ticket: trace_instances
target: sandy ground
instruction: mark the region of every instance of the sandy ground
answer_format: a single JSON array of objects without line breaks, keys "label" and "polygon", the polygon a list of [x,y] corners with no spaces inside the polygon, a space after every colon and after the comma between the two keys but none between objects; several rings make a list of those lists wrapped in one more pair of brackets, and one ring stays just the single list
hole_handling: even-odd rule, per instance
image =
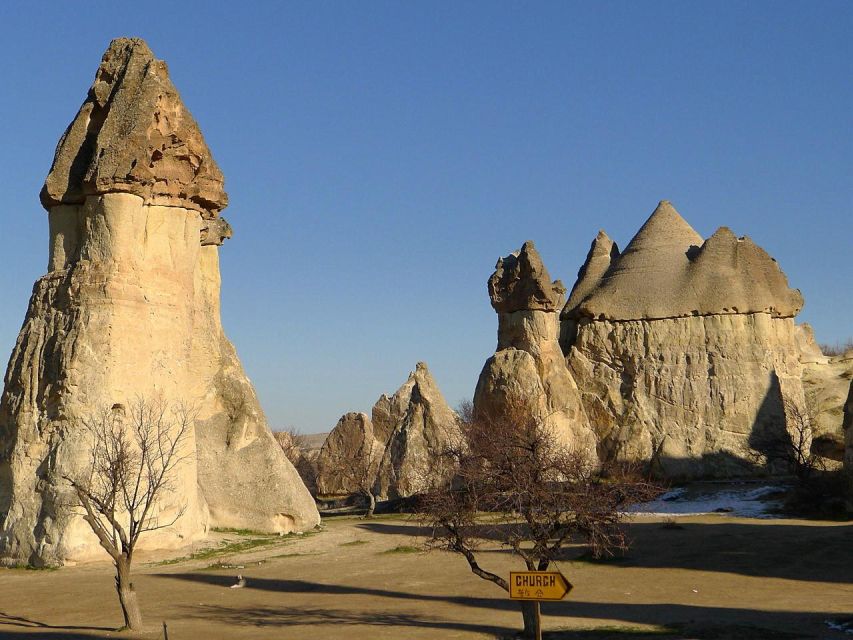
[{"label": "sandy ground", "polygon": [[[109,564],[95,564],[50,571],[0,570],[0,638],[163,638],[162,621],[167,622],[169,640],[270,639],[478,638],[511,637],[520,627],[520,613],[500,589],[472,575],[462,557],[444,552],[389,552],[392,548],[421,545],[418,525],[400,517],[382,517],[369,522],[350,517],[327,520],[321,533],[280,540],[249,553],[159,565],[138,561],[136,584],[150,631],[143,635],[112,631],[121,621]],[[575,587],[564,602],[542,604],[546,638],[853,638],[826,626],[826,621],[853,616],[853,524],[788,520],[756,520],[717,515],[679,518],[677,528],[663,527],[663,518],[639,517],[629,526],[635,545],[625,558],[600,563],[566,560],[559,567]],[[484,567],[504,573],[520,565],[503,551],[485,549],[481,555]],[[248,578],[245,589],[229,589],[238,571]],[[210,568],[217,562],[244,568]]]}]

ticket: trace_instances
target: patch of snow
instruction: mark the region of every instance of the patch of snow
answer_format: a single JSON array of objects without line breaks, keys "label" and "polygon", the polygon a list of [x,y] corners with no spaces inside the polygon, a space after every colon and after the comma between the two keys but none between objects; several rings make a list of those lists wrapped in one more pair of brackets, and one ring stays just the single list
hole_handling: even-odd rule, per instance
[{"label": "patch of snow", "polygon": [[767,518],[778,517],[769,513],[780,506],[780,500],[767,499],[772,495],[785,493],[786,487],[777,485],[771,485],[753,488],[749,485],[736,485],[729,484],[720,486],[694,486],[677,488],[662,495],[655,500],[632,507],[628,512],[639,515],[664,516],[682,516],[724,513],[740,517]]},{"label": "patch of snow", "polygon": [[687,488],[681,487],[669,491],[659,497],[660,501],[668,502],[673,501],[683,496],[687,493]]}]

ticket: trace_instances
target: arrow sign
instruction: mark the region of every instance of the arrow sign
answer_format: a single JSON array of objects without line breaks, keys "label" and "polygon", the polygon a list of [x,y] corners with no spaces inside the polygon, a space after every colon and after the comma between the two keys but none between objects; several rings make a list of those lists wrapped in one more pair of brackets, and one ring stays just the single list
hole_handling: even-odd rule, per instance
[{"label": "arrow sign", "polygon": [[552,601],[562,600],[573,587],[560,572],[523,571],[525,572],[511,572],[509,581],[510,587],[510,598],[519,600]]}]

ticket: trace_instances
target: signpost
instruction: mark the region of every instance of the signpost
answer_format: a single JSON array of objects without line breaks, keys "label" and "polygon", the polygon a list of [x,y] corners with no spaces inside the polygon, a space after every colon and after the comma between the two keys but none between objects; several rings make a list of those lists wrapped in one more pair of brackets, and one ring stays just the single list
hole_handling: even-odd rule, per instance
[{"label": "signpost", "polygon": [[534,571],[524,571],[522,572],[510,572],[509,589],[510,598],[515,600],[534,601],[536,639],[541,640],[541,634],[540,601],[561,601],[573,587],[560,572]]}]

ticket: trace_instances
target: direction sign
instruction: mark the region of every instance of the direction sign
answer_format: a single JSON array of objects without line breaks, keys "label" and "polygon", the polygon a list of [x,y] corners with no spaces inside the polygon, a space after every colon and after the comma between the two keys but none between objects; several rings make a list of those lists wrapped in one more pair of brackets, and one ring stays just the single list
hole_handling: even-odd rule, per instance
[{"label": "direction sign", "polygon": [[560,572],[530,571],[510,572],[510,598],[521,600],[546,600],[562,600],[573,587]]}]

